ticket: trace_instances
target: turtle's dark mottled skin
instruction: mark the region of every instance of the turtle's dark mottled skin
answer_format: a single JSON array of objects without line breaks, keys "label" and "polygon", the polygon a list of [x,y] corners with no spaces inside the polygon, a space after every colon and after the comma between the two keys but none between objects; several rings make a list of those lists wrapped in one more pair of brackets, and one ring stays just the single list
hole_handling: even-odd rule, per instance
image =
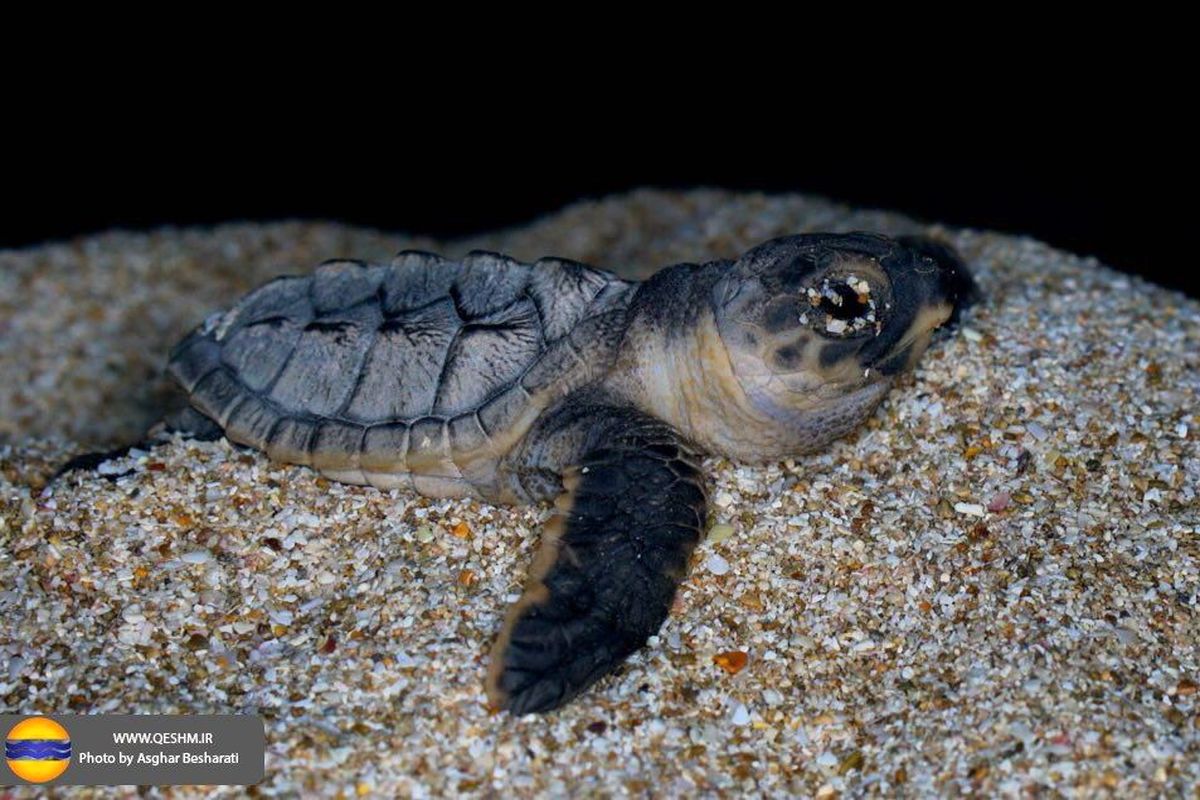
[{"label": "turtle's dark mottled skin", "polygon": [[574,262],[546,258],[531,265],[481,251],[454,262],[418,251],[401,253],[390,265],[327,262],[313,276],[277,278],[206,322],[174,348],[168,369],[190,396],[191,407],[235,442],[263,450],[273,459],[311,466],[332,479],[441,497],[475,496],[492,502],[525,503],[554,499],[561,512],[547,527],[523,597],[511,609],[494,648],[487,686],[492,703],[516,713],[551,710],[567,702],[645,643],[663,622],[705,524],[706,500],[699,459],[707,452],[755,463],[810,452],[853,429],[871,413],[899,373],[915,365],[935,328],[949,320],[971,292],[971,280],[953,252],[929,240],[823,234],[772,239],[735,260],[671,266],[641,284]]}]

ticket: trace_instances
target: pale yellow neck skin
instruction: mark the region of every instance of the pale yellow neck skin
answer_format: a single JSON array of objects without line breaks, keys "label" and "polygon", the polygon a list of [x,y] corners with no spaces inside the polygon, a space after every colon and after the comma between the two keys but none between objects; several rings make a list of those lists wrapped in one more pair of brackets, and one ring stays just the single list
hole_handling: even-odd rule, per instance
[{"label": "pale yellow neck skin", "polygon": [[816,450],[860,424],[890,387],[890,381],[880,381],[845,396],[805,409],[752,401],[735,374],[730,355],[718,331],[711,310],[705,309],[694,327],[685,335],[670,337],[642,329],[631,330],[606,385],[644,411],[668,422],[688,439],[708,452],[751,463],[775,460]]}]

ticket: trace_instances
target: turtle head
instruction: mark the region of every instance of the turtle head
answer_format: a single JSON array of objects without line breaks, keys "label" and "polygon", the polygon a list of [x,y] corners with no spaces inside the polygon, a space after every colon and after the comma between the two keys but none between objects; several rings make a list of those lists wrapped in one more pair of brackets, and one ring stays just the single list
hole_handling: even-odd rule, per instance
[{"label": "turtle head", "polygon": [[845,433],[863,420],[880,400],[897,374],[912,368],[927,347],[935,329],[952,320],[974,294],[974,284],[958,257],[947,247],[921,237],[894,239],[876,235],[858,233],[789,236],[767,242],[745,253],[714,287],[713,304],[717,326],[736,378],[753,408],[799,433],[798,450],[814,449]]}]

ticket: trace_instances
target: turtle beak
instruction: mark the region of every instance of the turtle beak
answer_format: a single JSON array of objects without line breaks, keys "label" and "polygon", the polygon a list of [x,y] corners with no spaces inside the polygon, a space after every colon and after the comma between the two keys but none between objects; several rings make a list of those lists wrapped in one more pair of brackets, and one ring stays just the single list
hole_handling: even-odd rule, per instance
[{"label": "turtle beak", "polygon": [[949,246],[931,239],[912,236],[914,237],[901,237],[897,240],[914,252],[923,260],[931,260],[937,267],[937,294],[946,299],[951,305],[953,309],[945,324],[950,327],[955,326],[964,311],[977,302],[981,296],[978,286],[960,256]]},{"label": "turtle beak", "polygon": [[914,315],[905,329],[896,328],[897,336],[893,336],[893,344],[879,356],[872,367],[884,375],[895,375],[906,370],[912,369],[927,347],[935,330],[951,319],[954,310],[952,306],[946,303],[927,305]]},{"label": "turtle beak", "polygon": [[978,295],[976,285],[961,260],[951,248],[931,240],[917,237],[904,237],[899,240],[907,249],[883,262],[893,290],[893,313],[887,325],[872,341],[861,349],[860,358],[864,366],[886,375],[893,375],[913,367],[926,348],[935,329],[947,324],[954,324],[965,308],[975,301]]}]

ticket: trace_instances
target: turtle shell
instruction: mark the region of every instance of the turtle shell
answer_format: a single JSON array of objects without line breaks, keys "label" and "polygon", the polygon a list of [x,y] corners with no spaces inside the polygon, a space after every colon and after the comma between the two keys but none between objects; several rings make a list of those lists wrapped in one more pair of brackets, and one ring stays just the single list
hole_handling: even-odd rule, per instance
[{"label": "turtle shell", "polygon": [[543,259],[531,265],[479,250],[456,262],[423,252],[406,251],[384,266],[351,261],[325,262],[313,275],[279,277],[247,295],[230,310],[213,316],[180,343],[171,354],[169,371],[189,394],[192,405],[222,426],[230,440],[266,451],[272,459],[315,467],[336,480],[391,488],[402,485],[432,496],[488,495],[495,482],[496,465],[553,401],[596,378],[609,365],[633,286],[605,271],[561,259]]}]

